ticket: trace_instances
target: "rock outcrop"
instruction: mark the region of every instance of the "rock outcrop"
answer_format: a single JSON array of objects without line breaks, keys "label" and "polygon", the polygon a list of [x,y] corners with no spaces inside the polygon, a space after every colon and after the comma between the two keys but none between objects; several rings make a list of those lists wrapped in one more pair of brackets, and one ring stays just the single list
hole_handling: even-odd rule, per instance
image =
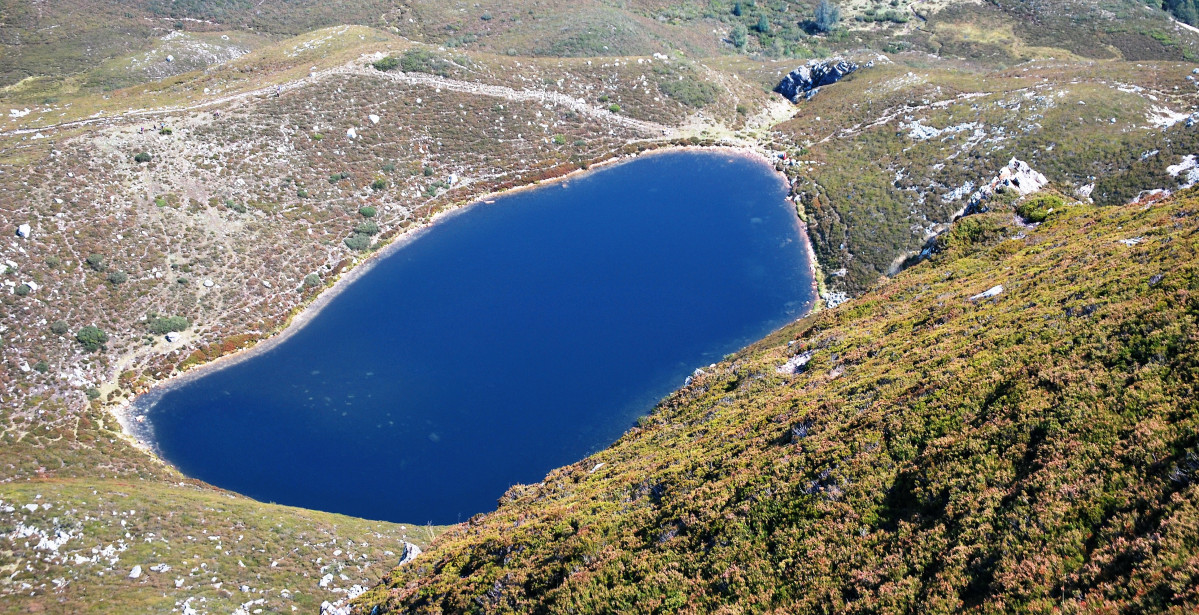
[{"label": "rock outcrop", "polygon": [[1000,170],[999,174],[972,194],[967,204],[953,219],[976,213],[982,213],[988,211],[986,203],[995,193],[1011,190],[1022,196],[1039,191],[1048,183],[1048,179],[1042,174],[1034,170],[1025,162],[1013,157],[1005,167]]},{"label": "rock outcrop", "polygon": [[814,60],[792,71],[775,87],[774,91],[783,95],[794,103],[798,103],[801,98],[809,98],[814,91],[821,87],[835,83],[859,68],[858,64],[841,59],[824,61]]}]

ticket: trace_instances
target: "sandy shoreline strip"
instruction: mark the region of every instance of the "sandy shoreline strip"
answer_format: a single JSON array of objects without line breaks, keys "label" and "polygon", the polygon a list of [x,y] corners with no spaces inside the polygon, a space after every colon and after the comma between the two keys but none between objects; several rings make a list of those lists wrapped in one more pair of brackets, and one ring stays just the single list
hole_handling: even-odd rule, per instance
[{"label": "sandy shoreline strip", "polygon": [[[491,205],[500,199],[518,192],[568,181],[580,175],[649,155],[691,151],[715,151],[752,159],[774,168],[775,160],[758,149],[749,146],[687,145],[652,149],[635,154],[618,155],[556,178],[531,183],[497,192],[488,192],[437,212],[426,222],[406,230],[353,266],[286,321],[281,330],[250,347],[218,358],[154,383],[149,390],[127,401],[106,408],[136,445],[163,461],[158,453],[151,427],[145,420],[146,413],[165,393],[194,379],[227,368],[271,350],[303,328],[331,301],[357,279],[371,270],[377,262],[414,241],[438,224],[477,206]],[[806,225],[795,212],[799,232],[807,252],[814,296],[813,307],[816,302],[818,266]],[[789,180],[783,172],[774,171],[776,175],[790,194]]]}]

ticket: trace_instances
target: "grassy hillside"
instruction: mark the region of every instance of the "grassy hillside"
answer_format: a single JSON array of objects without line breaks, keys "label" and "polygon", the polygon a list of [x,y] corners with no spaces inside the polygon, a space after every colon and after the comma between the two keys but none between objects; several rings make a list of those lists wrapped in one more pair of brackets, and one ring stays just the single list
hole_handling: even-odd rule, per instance
[{"label": "grassy hillside", "polygon": [[[357,604],[364,612],[581,612],[996,612],[1025,611],[1188,612],[1198,608],[1199,409],[1195,390],[1199,367],[1199,195],[1191,193],[1149,206],[1060,206],[1040,226],[1025,225],[1008,208],[964,219],[938,242],[936,255],[842,307],[809,316],[722,363],[673,395],[610,449],[548,475],[541,484],[513,486],[498,511],[450,530],[417,565],[398,570]],[[1000,285],[997,297],[976,296]]]},{"label": "grassy hillside", "polygon": [[1091,185],[1091,196],[1100,204],[1126,203],[1144,189],[1174,187],[1178,182],[1164,171],[1198,146],[1196,132],[1183,121],[1199,101],[1189,63],[1084,62],[1039,61],[1004,70],[932,65],[908,55],[897,55],[893,63],[879,62],[800,105],[796,117],[776,127],[801,164],[791,168],[820,259],[830,274],[830,288],[858,293],[893,271],[902,256],[916,251],[963,207],[970,194],[1014,156],[1025,159],[1071,195]]}]

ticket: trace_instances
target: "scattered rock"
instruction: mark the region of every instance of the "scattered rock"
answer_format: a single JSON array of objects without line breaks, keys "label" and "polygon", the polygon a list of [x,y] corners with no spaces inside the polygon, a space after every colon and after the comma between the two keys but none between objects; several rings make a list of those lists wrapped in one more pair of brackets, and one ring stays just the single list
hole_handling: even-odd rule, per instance
[{"label": "scattered rock", "polygon": [[378,124],[380,120],[379,116],[374,114],[370,114],[369,116],[368,114],[368,118],[372,123],[373,124]]},{"label": "scattered rock", "polygon": [[129,574],[129,578],[134,579],[140,578],[142,574],[142,569],[140,565],[135,565]]},{"label": "scattered rock", "polygon": [[836,83],[849,74],[859,69],[858,64],[841,59],[824,61],[813,60],[791,72],[775,87],[774,91],[783,95],[794,103],[798,103],[801,97],[805,97],[809,93],[818,88]]},{"label": "scattered rock", "polygon": [[18,225],[17,235],[22,238],[29,238],[32,232],[31,227],[28,223]]},{"label": "scattered rock", "polygon": [[396,565],[403,565],[409,563],[422,553],[421,549],[416,545],[408,542],[404,542],[404,551],[398,564]]},{"label": "scattered rock", "polygon": [[346,134],[349,139],[356,139],[358,135],[355,128],[352,127],[347,130]]},{"label": "scattered rock", "polygon": [[974,301],[991,298],[999,295],[1005,290],[1003,285],[997,285],[983,292],[969,298],[969,300]]},{"label": "scattered rock", "polygon": [[814,354],[810,351],[799,354],[792,358],[782,365],[776,368],[776,372],[782,374],[788,374],[793,375],[802,373]]},{"label": "scattered rock", "polygon": [[987,211],[986,201],[997,192],[1001,190],[1013,190],[1021,197],[1038,191],[1048,184],[1048,179],[1042,174],[1034,170],[1026,163],[1013,157],[1005,167],[1000,170],[999,174],[988,183],[972,194],[967,204],[953,219],[976,213],[983,213]]}]

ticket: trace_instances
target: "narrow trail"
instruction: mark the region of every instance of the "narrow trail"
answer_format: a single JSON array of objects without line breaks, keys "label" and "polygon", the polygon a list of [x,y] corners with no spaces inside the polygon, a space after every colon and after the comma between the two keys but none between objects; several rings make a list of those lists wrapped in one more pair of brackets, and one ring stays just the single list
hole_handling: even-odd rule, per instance
[{"label": "narrow trail", "polygon": [[283,84],[277,84],[186,105],[134,110],[53,124],[35,128],[23,128],[0,133],[0,138],[28,135],[133,119],[175,115],[210,108],[228,106],[254,99],[263,98],[315,84],[329,77],[346,75],[387,79],[398,83],[437,88],[518,102],[535,102],[565,106],[576,112],[610,124],[658,136],[673,134],[677,129],[666,125],[624,116],[590,104],[562,93],[543,90],[517,90],[510,87],[457,80],[423,73],[381,72],[366,66],[362,57],[343,65],[315,72],[305,77]]}]

